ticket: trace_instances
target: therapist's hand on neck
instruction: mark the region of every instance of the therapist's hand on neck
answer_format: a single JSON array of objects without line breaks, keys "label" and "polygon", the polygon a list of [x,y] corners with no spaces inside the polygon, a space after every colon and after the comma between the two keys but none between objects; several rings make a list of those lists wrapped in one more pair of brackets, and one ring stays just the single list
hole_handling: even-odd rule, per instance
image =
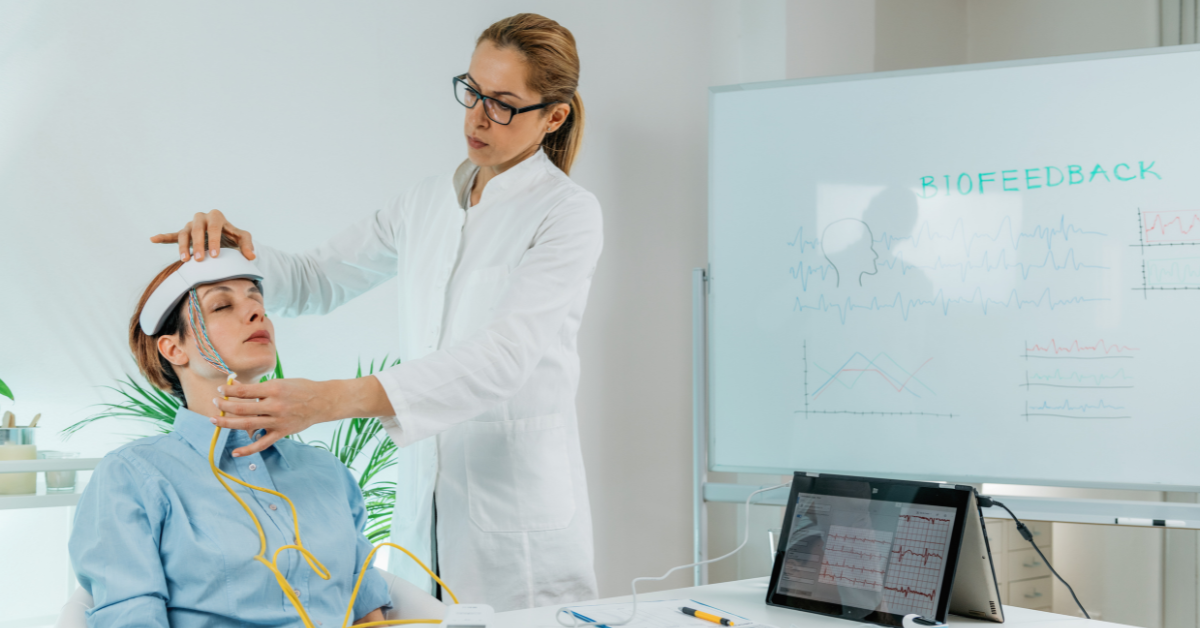
[{"label": "therapist's hand on neck", "polygon": [[318,423],[357,417],[391,416],[394,411],[381,384],[373,375],[349,380],[314,381],[303,379],[278,379],[262,383],[222,385],[213,401],[219,411],[224,411],[227,416],[214,418],[213,423],[224,428],[252,431],[262,429],[266,432],[252,444],[233,451],[234,456],[239,457],[260,452],[286,436],[298,433]]},{"label": "therapist's hand on neck", "polygon": [[[570,106],[563,102],[546,108],[515,115],[508,125],[500,125],[486,115],[484,104],[480,104],[465,110],[464,130],[470,161],[480,168],[471,195],[471,206],[478,204],[487,182],[537,152],[546,134],[556,131],[566,120],[570,112]],[[511,47],[499,48],[489,40],[478,45],[473,54],[465,80],[482,95],[490,97],[518,109],[543,103],[543,97],[529,86],[529,67],[522,53]]]}]

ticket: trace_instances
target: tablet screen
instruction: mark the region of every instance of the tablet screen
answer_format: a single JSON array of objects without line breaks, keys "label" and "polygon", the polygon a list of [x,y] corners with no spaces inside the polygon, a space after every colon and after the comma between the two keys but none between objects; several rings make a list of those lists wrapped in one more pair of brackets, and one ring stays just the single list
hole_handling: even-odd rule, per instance
[{"label": "tablet screen", "polygon": [[931,484],[833,476],[812,477],[796,474],[777,553],[768,602],[777,605],[897,626],[904,615],[912,613],[944,621],[958,551],[969,492]]}]

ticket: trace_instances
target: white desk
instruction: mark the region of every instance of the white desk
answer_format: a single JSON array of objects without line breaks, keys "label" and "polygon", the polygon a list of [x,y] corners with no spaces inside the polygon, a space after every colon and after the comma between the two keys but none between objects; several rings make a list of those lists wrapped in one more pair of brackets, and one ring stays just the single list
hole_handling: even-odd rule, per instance
[{"label": "white desk", "polygon": [[[746,617],[752,620],[782,628],[852,628],[869,625],[836,618],[769,606],[764,603],[768,578],[753,579],[712,585],[650,593],[639,595],[639,601],[679,598],[693,599]],[[1006,606],[1004,610],[1006,622],[1002,624],[951,615],[948,624],[953,628],[1017,628],[1113,628],[1122,625]],[[554,616],[559,606],[554,606],[498,613],[489,628],[546,628],[559,626]],[[628,601],[629,596],[601,600],[597,603]]]}]

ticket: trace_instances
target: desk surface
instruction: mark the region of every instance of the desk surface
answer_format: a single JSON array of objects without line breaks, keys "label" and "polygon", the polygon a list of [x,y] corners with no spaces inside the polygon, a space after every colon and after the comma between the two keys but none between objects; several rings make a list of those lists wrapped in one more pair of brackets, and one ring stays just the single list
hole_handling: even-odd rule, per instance
[{"label": "desk surface", "polygon": [[[768,577],[712,585],[656,592],[639,595],[639,601],[685,598],[692,599],[744,616],[752,620],[782,628],[850,628],[867,624],[849,623],[845,620],[765,605]],[[992,622],[950,615],[948,624],[953,628],[997,628],[1018,625],[1023,628],[1111,628],[1123,625],[1007,606],[1004,608],[1006,623],[998,625]],[[540,628],[559,627],[555,617],[558,606],[554,606],[498,613],[489,628]],[[584,604],[628,601],[629,595],[618,598],[611,598]]]}]

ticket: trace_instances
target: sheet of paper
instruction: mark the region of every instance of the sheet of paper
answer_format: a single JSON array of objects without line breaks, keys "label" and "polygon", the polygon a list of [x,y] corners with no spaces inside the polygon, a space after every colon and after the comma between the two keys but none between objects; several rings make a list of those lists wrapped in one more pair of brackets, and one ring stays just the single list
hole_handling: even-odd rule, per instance
[{"label": "sheet of paper", "polygon": [[[757,625],[747,618],[688,599],[675,599],[637,603],[637,615],[633,621],[621,628],[714,628],[717,624],[680,613],[678,609],[682,607],[689,607],[733,620],[736,627]],[[607,621],[618,622],[628,618],[633,609],[632,603],[571,606],[573,611],[589,620],[600,622]]]}]

